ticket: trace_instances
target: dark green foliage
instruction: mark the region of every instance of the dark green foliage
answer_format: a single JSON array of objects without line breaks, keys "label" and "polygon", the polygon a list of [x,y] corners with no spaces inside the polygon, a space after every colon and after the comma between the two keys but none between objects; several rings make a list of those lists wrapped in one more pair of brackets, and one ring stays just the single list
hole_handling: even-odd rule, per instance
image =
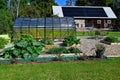
[{"label": "dark green foliage", "polygon": [[28,34],[23,34],[22,33],[21,38],[16,38],[14,39],[14,43],[16,43],[21,40],[24,40],[29,42],[34,40],[33,36]]},{"label": "dark green foliage", "polygon": [[82,51],[77,48],[73,47],[71,47],[68,49],[70,53],[81,53]]},{"label": "dark green foliage", "polygon": [[30,5],[29,6],[27,5],[28,1],[29,0],[21,0],[20,8],[19,15],[21,17],[49,17],[53,15],[52,12],[52,5],[57,5],[55,2],[55,0],[30,0]]},{"label": "dark green foliage", "polygon": [[104,41],[111,42],[120,42],[120,41],[117,37],[109,36],[105,38]]},{"label": "dark green foliage", "polygon": [[4,48],[4,46],[10,41],[4,38],[1,38],[0,36],[0,48]]},{"label": "dark green foliage", "polygon": [[11,33],[12,28],[13,24],[12,18],[10,12],[6,9],[0,9],[0,34],[6,34]]},{"label": "dark green foliage", "polygon": [[0,5],[1,3],[0,8],[1,9],[8,7],[7,6],[7,1],[9,0],[0,0]]},{"label": "dark green foliage", "polygon": [[53,45],[54,43],[54,41],[48,38],[44,38],[40,41],[43,43],[49,45]]},{"label": "dark green foliage", "polygon": [[10,47],[11,48],[4,49],[4,51],[2,53],[3,57],[6,58],[33,58],[38,56],[41,52],[44,46],[44,44],[33,39],[31,35],[24,35],[21,39],[14,43],[14,46]]},{"label": "dark green foliage", "polygon": [[34,39],[32,35],[26,34],[22,34],[22,35],[21,39],[29,42],[29,41],[33,41]]},{"label": "dark green foliage", "polygon": [[48,50],[49,55],[50,54],[59,54],[64,53],[68,53],[68,50],[64,47],[55,47]]},{"label": "dark green foliage", "polygon": [[74,36],[68,36],[64,38],[63,45],[66,46],[72,46],[74,44],[80,44],[80,39],[78,39]]},{"label": "dark green foliage", "polygon": [[91,0],[76,0],[76,1],[75,5],[78,6],[87,6],[85,5],[90,6],[93,4],[89,1]]},{"label": "dark green foliage", "polygon": [[81,53],[82,51],[77,48],[73,47],[68,48],[68,49],[64,47],[55,47],[48,50],[49,55],[50,54],[54,54],[65,53]]}]

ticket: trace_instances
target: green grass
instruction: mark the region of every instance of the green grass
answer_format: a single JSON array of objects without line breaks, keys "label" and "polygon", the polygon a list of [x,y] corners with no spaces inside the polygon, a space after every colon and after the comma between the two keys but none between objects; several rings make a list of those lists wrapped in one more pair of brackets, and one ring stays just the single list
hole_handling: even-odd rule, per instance
[{"label": "green grass", "polygon": [[120,58],[109,58],[111,59],[96,61],[86,61],[70,62],[72,61],[66,62],[57,62],[43,63],[39,63],[23,64],[7,65],[0,65],[0,80],[120,80]]},{"label": "green grass", "polygon": [[120,32],[111,32],[113,31],[109,32],[110,33],[106,36],[115,36],[120,37]]},{"label": "green grass", "polygon": [[[113,36],[120,37],[120,32],[116,31],[102,31],[101,34],[103,36]],[[87,32],[84,32],[84,35],[83,32],[77,32],[76,35],[79,36],[95,36],[95,30],[92,30],[91,33]]]}]

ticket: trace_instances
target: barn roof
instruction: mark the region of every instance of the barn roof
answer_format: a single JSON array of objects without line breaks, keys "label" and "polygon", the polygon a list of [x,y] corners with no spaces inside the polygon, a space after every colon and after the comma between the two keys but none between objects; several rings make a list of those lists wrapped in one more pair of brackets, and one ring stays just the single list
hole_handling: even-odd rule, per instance
[{"label": "barn roof", "polygon": [[115,14],[110,7],[102,7],[88,6],[53,6],[53,14],[58,16],[61,17],[69,17],[80,18],[87,19],[85,18],[89,19],[88,18],[96,19],[100,18],[98,19],[116,19],[117,18]]}]

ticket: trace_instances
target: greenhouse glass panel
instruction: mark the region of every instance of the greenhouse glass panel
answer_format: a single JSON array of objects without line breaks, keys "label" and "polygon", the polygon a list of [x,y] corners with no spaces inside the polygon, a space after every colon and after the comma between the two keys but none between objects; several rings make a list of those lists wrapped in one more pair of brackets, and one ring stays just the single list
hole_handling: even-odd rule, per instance
[{"label": "greenhouse glass panel", "polygon": [[14,38],[17,38],[21,36],[20,28],[14,28]]},{"label": "greenhouse glass panel", "polygon": [[63,28],[60,30],[61,34],[61,38],[63,38],[67,36],[68,36],[68,30],[65,28]]},{"label": "greenhouse glass panel", "polygon": [[13,28],[14,32],[14,36],[13,37],[17,38],[15,37],[17,34],[18,38],[23,34],[30,34],[34,36],[36,38],[50,38],[54,39],[59,38],[64,38],[66,36],[72,34],[70,35],[74,35],[75,33],[75,25],[74,18],[70,17],[59,17],[61,18],[57,17],[50,17],[46,18],[17,18],[14,24]]},{"label": "greenhouse glass panel", "polygon": [[21,24],[23,20],[23,18],[17,18],[15,22],[14,27],[21,27],[22,25]]},{"label": "greenhouse glass panel", "polygon": [[21,23],[21,27],[26,27],[30,26],[30,20],[31,22],[30,18],[24,18],[22,22]]},{"label": "greenhouse glass panel", "polygon": [[58,24],[56,23],[60,24],[60,19],[58,18],[54,18],[53,20],[53,24]]},{"label": "greenhouse glass panel", "polygon": [[44,38],[44,28],[37,28],[37,37],[35,38],[39,39]]},{"label": "greenhouse glass panel", "polygon": [[37,28],[38,27],[44,27],[45,23],[45,18],[38,18]]},{"label": "greenhouse glass panel", "polygon": [[37,33],[36,35],[37,31],[36,33],[37,29],[38,28],[30,27],[29,30],[29,35],[30,33],[33,37],[37,38]]},{"label": "greenhouse glass panel", "polygon": [[61,29],[59,28],[55,28],[53,29],[54,31],[54,39],[61,39]]},{"label": "greenhouse glass panel", "polygon": [[39,19],[35,18],[32,18],[29,24],[30,24],[30,27],[36,27],[38,22],[36,21]]},{"label": "greenhouse glass panel", "polygon": [[52,40],[53,36],[53,29],[51,28],[46,28],[46,38],[51,38]]},{"label": "greenhouse glass panel", "polygon": [[28,31],[29,28],[26,28],[25,27],[21,28],[21,33],[24,34],[28,34],[29,29]]}]

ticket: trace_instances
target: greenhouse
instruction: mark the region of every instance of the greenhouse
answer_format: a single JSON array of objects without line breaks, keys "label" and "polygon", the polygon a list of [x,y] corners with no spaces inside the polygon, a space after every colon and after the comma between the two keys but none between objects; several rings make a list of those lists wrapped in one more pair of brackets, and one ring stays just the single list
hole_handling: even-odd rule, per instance
[{"label": "greenhouse", "polygon": [[74,23],[74,18],[70,17],[52,17],[48,18],[17,18],[15,22],[13,27],[13,31],[14,33],[13,38],[20,38],[22,34],[29,34],[33,35],[36,39],[46,38],[55,39],[61,39],[69,35],[75,35],[76,31],[75,28],[76,30],[75,21]]}]

